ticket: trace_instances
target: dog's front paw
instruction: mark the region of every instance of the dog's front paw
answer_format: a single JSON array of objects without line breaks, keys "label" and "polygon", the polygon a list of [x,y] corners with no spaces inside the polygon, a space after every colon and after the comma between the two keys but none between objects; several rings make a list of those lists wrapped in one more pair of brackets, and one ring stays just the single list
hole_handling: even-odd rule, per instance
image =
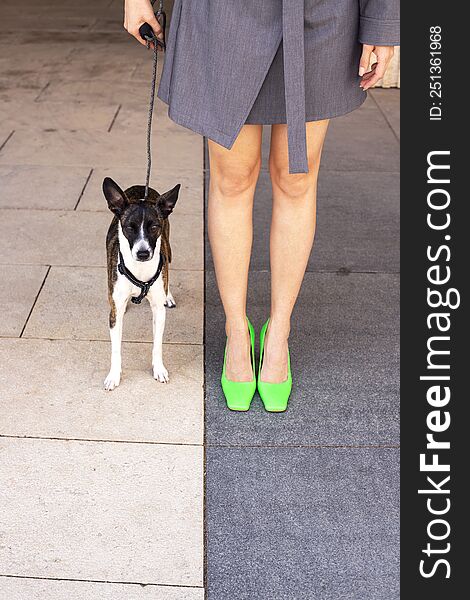
[{"label": "dog's front paw", "polygon": [[104,389],[107,391],[111,391],[113,390],[119,385],[120,381],[120,373],[116,373],[112,371],[110,371],[104,382]]},{"label": "dog's front paw", "polygon": [[159,365],[155,365],[153,368],[153,378],[162,383],[168,383],[169,381],[169,375],[167,370],[161,362]]},{"label": "dog's front paw", "polygon": [[165,306],[168,308],[172,308],[176,307],[176,303],[171,293],[172,292],[168,292],[165,303]]}]

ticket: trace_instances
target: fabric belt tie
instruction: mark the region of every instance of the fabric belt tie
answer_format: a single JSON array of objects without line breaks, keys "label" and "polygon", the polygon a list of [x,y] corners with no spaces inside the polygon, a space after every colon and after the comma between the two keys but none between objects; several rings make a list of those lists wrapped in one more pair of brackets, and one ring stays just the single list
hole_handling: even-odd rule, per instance
[{"label": "fabric belt tie", "polygon": [[289,173],[304,173],[308,172],[306,135],[305,80],[304,22],[304,1],[283,0],[282,8],[283,14],[283,57],[285,88],[285,99],[287,123],[288,139]]}]

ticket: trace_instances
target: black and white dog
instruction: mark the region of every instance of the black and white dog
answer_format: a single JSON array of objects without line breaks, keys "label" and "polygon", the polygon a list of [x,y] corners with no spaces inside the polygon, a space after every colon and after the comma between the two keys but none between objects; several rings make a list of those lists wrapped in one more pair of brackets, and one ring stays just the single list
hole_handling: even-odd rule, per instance
[{"label": "black and white dog", "polygon": [[127,305],[130,299],[138,305],[146,296],[152,308],[153,318],[153,348],[152,359],[153,377],[164,384],[169,380],[168,372],[163,363],[162,346],[166,315],[165,307],[174,307],[175,303],[169,289],[169,264],[171,260],[171,250],[169,240],[170,229],[168,219],[177,201],[180,184],[162,195],[150,188],[147,200],[143,200],[145,190],[144,186],[134,186],[124,191],[111,179],[106,177],[103,182],[103,191],[109,208],[115,215],[109,228],[106,241],[107,251],[108,295],[110,306],[109,322],[111,343],[111,368],[104,382],[105,390],[112,390],[119,385],[121,376],[121,347],[123,320]]}]

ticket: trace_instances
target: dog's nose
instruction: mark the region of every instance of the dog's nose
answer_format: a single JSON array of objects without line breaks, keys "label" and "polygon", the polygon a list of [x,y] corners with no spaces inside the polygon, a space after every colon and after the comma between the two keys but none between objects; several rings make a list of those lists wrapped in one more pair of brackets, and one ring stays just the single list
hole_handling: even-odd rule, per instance
[{"label": "dog's nose", "polygon": [[148,250],[139,250],[137,253],[137,259],[141,261],[145,261],[149,259],[150,257],[150,251]]}]

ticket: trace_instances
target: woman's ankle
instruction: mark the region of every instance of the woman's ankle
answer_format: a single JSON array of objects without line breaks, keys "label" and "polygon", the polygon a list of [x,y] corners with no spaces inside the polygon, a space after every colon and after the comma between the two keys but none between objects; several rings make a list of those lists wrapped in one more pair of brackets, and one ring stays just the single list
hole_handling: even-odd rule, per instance
[{"label": "woman's ankle", "polygon": [[242,316],[242,317],[226,320],[225,329],[227,337],[234,335],[246,334],[248,331],[247,316]]},{"label": "woman's ankle", "polygon": [[276,315],[272,315],[269,320],[267,332],[268,337],[272,334],[276,339],[281,340],[288,340],[290,333],[290,320],[283,317],[277,317]]}]

